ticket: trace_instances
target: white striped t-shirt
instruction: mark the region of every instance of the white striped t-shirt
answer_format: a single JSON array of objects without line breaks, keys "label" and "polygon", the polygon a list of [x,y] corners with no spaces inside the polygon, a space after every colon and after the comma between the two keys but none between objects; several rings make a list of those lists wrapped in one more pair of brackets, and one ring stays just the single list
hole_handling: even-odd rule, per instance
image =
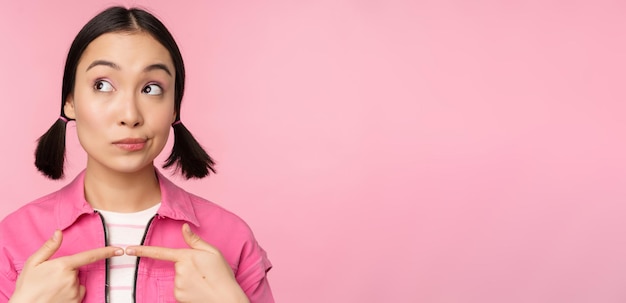
[{"label": "white striped t-shirt", "polygon": [[[131,213],[122,213],[100,210],[96,209],[104,218],[107,234],[107,242],[109,246],[114,246],[124,248],[134,245],[140,245],[148,222],[156,213],[161,203],[158,204],[148,209],[142,211]],[[136,256],[123,255],[109,259],[109,293],[110,303],[133,302],[132,296],[134,284],[136,264]]]}]

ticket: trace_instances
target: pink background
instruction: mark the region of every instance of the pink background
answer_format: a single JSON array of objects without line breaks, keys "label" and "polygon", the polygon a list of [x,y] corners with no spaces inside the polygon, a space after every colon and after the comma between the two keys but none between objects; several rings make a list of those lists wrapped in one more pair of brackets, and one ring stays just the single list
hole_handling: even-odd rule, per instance
[{"label": "pink background", "polygon": [[78,143],[73,125],[68,129],[68,179],[57,183],[42,178],[32,164],[35,141],[56,118],[59,110],[62,69],[71,40],[85,22],[109,4],[148,6],[171,29],[181,48],[188,67],[188,88],[183,104],[183,121],[219,162],[219,175],[200,181],[174,180],[186,188],[234,211],[250,224],[275,265],[270,277],[277,302],[626,302],[626,143],[625,136],[626,6],[618,1],[354,1],[345,0],[299,1],[178,1],[3,1],[0,5],[0,88],[4,112],[0,125],[3,164],[1,216],[69,181],[84,165],[85,156]]}]

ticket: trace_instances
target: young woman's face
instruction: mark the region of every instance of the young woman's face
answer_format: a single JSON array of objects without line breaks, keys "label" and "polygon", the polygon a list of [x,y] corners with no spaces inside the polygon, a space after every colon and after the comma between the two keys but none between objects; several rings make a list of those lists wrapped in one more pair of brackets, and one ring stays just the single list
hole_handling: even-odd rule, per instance
[{"label": "young woman's face", "polygon": [[67,117],[75,119],[78,137],[82,146],[88,154],[88,169],[107,170],[130,173],[152,168],[153,161],[162,150],[168,138],[171,124],[175,119],[174,95],[175,69],[168,50],[148,34],[142,32],[132,33],[121,33],[117,32],[102,35],[90,43],[82,55],[77,68],[74,90],[66,101],[64,111]]}]

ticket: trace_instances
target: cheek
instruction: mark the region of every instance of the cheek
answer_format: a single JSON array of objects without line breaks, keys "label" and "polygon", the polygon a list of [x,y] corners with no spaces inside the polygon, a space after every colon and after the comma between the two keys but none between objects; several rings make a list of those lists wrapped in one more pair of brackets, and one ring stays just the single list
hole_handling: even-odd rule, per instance
[{"label": "cheek", "polygon": [[83,115],[79,119],[77,115],[76,125],[75,123],[76,131],[79,141],[83,148],[88,149],[89,146],[93,146],[98,144],[103,136],[102,132],[103,126],[99,124],[97,120],[88,118],[88,115]]},{"label": "cheek", "polygon": [[99,109],[95,108],[95,103],[91,94],[88,90],[82,86],[80,87],[76,87],[74,93],[74,111],[76,116],[76,120],[83,120],[80,122],[85,122],[90,120],[94,118]]},{"label": "cheek", "polygon": [[156,134],[158,133],[161,137],[170,135],[169,134],[174,115],[173,105],[160,104],[159,106],[154,106],[146,107],[144,113],[144,120],[147,125],[148,129],[150,129]]},{"label": "cheek", "polygon": [[80,141],[83,143],[87,143],[93,141],[97,138],[102,136],[103,130],[107,129],[107,122],[109,120],[109,114],[105,109],[96,107],[96,102],[90,102],[91,100],[84,96],[77,95],[75,103],[75,119],[76,131]]},{"label": "cheek", "polygon": [[109,116],[105,110],[83,104],[79,104],[76,108],[75,112],[76,116],[76,126],[79,131],[82,129],[91,131],[98,129],[103,129],[106,125]]},{"label": "cheek", "polygon": [[173,99],[172,101],[163,102],[157,106],[152,105],[152,106],[146,108],[150,113],[151,120],[156,124],[161,125],[164,129],[168,130],[171,126],[174,121],[176,115],[174,105]]},{"label": "cheek", "polygon": [[170,133],[172,120],[172,116],[170,115],[164,115],[160,117],[157,123],[158,126],[154,128],[166,141]]}]

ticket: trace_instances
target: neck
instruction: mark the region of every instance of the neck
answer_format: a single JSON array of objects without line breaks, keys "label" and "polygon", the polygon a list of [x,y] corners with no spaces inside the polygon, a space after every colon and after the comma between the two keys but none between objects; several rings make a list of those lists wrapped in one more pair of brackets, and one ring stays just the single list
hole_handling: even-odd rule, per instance
[{"label": "neck", "polygon": [[93,208],[116,212],[135,212],[143,210],[153,206],[161,201],[161,196],[159,184],[156,174],[155,168],[151,166],[136,172],[128,173],[103,169],[96,169],[88,164],[85,174],[84,190],[86,199]]}]

